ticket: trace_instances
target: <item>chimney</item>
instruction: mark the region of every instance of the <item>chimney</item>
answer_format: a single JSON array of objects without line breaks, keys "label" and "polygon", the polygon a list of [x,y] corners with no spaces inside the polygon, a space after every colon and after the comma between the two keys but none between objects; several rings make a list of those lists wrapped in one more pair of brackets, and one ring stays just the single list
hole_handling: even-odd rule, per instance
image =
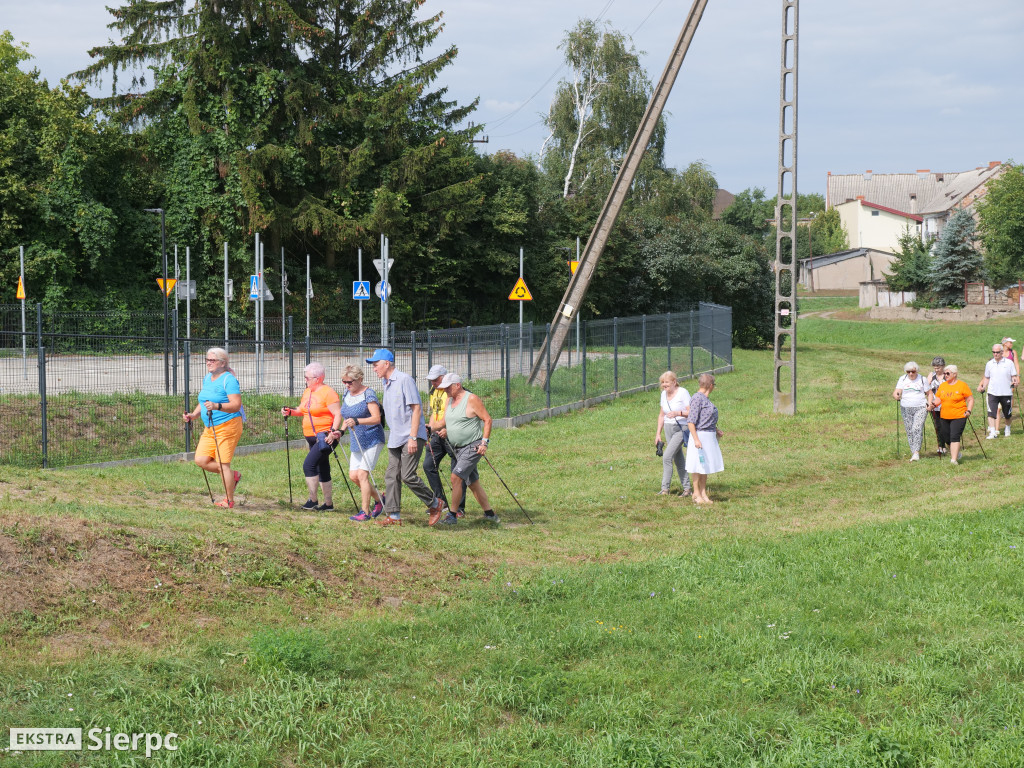
[{"label": "chimney", "polygon": [[864,179],[869,182],[872,178],[872,170],[868,169],[864,174]]},{"label": "chimney", "polygon": [[863,195],[858,195],[857,197],[856,195],[856,200],[863,202],[865,201],[865,196]]},{"label": "chimney", "polygon": [[918,169],[916,172],[919,179],[926,179],[930,173],[930,169]]},{"label": "chimney", "polygon": [[1002,161],[990,161],[987,168],[991,169],[996,167],[1002,164]]}]

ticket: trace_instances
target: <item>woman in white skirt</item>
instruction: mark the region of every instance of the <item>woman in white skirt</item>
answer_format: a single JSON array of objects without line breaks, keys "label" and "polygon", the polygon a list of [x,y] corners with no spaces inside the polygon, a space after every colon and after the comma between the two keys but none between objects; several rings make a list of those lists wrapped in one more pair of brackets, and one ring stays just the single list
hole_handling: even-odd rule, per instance
[{"label": "woman in white skirt", "polygon": [[707,493],[707,475],[724,471],[724,464],[718,441],[724,434],[717,429],[718,415],[718,408],[708,399],[715,386],[714,375],[705,372],[698,377],[699,389],[691,398],[687,422],[690,433],[690,447],[686,459],[686,469],[692,480],[694,502],[698,504],[713,504]]}]

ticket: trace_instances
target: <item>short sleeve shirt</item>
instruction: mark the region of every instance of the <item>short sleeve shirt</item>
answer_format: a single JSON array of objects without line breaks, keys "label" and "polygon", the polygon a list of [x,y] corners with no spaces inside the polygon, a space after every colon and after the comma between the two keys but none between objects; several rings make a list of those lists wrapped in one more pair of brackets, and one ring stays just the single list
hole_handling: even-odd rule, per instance
[{"label": "short sleeve shirt", "polygon": [[443,421],[448,398],[447,391],[435,388],[430,393],[428,399],[428,417],[438,418]]},{"label": "short sleeve shirt", "polygon": [[415,427],[415,436],[426,440],[427,434],[423,413],[421,408],[419,423],[415,426],[411,424],[412,408],[416,405],[423,405],[414,380],[409,375],[397,370],[393,370],[390,377],[383,380],[383,392],[382,403],[389,430],[387,445],[391,448],[401,447],[409,441]]},{"label": "short sleeve shirt", "polygon": [[224,371],[215,380],[209,372],[204,378],[202,387],[197,397],[198,401],[202,407],[200,411],[203,423],[207,426],[215,425],[219,425],[233,418],[241,418],[241,413],[227,413],[220,410],[213,410],[208,415],[204,404],[208,401],[224,405],[229,402],[228,396],[232,394],[241,395],[240,385],[236,377],[228,371]]},{"label": "short sleeve shirt", "polygon": [[327,431],[333,424],[334,417],[329,408],[331,404],[339,403],[339,397],[336,391],[322,383],[317,389],[312,391],[308,388],[304,391],[299,409],[302,413],[303,429],[303,434],[308,437],[315,437],[317,433]]},{"label": "short sleeve shirt", "polygon": [[[379,403],[374,389],[367,387],[357,395],[346,394],[342,403],[341,411],[344,418],[363,419],[368,418],[372,415],[368,406],[371,403]],[[360,453],[373,446],[384,442],[384,431],[381,424],[373,425],[356,425],[351,429],[355,439],[353,449],[358,449]]]},{"label": "short sleeve shirt", "polygon": [[923,377],[918,374],[912,381],[907,375],[901,376],[896,385],[896,389],[902,390],[901,405],[905,408],[914,408],[926,406],[927,399],[925,393],[929,388]]},{"label": "short sleeve shirt", "polygon": [[698,391],[691,399],[689,414],[687,418],[687,423],[693,424],[697,432],[703,431],[708,432],[717,430],[718,409],[703,393]]},{"label": "short sleeve shirt", "polygon": [[944,419],[958,419],[966,417],[967,405],[967,400],[972,394],[970,388],[960,379],[953,383],[943,382],[936,391],[936,395],[941,401],[940,417]]},{"label": "short sleeve shirt", "polygon": [[998,361],[991,359],[986,364],[984,376],[989,379],[987,390],[990,395],[1006,397],[1012,395],[1012,377],[1016,375],[1016,368],[1012,360],[1004,359]]},{"label": "short sleeve shirt", "polygon": [[[671,412],[682,411],[689,407],[691,399],[689,393],[685,388],[678,386],[676,392],[670,401],[665,390],[661,392],[661,408],[663,413],[667,414]],[[686,424],[684,421],[679,421],[680,425]]]}]

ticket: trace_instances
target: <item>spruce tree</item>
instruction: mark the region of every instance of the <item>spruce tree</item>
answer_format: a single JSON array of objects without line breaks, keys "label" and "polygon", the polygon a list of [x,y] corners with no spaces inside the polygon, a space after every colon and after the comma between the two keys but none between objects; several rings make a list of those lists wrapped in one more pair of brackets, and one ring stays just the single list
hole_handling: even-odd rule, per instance
[{"label": "spruce tree", "polygon": [[976,237],[976,225],[972,213],[966,209],[958,209],[950,217],[933,249],[933,260],[931,270],[931,284],[941,306],[964,306],[964,284],[981,279],[984,271],[982,255],[975,246]]}]

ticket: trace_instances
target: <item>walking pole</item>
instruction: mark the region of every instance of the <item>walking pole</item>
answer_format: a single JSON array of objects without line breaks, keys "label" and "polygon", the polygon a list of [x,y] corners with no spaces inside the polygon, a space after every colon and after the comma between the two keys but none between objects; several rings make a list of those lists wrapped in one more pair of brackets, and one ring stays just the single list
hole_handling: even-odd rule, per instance
[{"label": "walking pole", "polygon": [[488,457],[484,453],[483,457],[489,466],[498,478],[499,480],[515,501],[532,526],[533,522],[526,511],[521,504],[516,496],[501,477],[493,466]]},{"label": "walking pole", "polygon": [[286,451],[288,478],[289,500],[289,505],[293,506],[292,481],[290,463],[290,451],[289,428],[288,416],[284,415],[284,424],[286,440]]},{"label": "walking pole", "polygon": [[1020,417],[1021,421],[1021,426],[1023,432],[1024,430],[1024,414],[1020,410],[1021,403],[1019,395],[1018,388],[1014,386],[1014,392],[1016,397],[1018,409],[1018,413]]},{"label": "walking pole", "polygon": [[[205,482],[212,505],[215,501],[211,487],[208,480],[207,472],[200,467],[200,470]],[[190,444],[191,442],[191,433],[190,435]],[[191,450],[191,443],[189,447]]]},{"label": "walking pole", "polygon": [[896,438],[896,458],[899,459],[900,457],[899,434],[900,410],[900,404],[899,400],[895,400],[896,410],[896,430],[895,434]]},{"label": "walking pole", "polygon": [[983,445],[980,439],[971,419],[970,415],[967,416],[968,423],[971,427],[972,431],[973,432],[985,458],[988,459],[987,454],[984,450]]},{"label": "walking pole", "polygon": [[[342,475],[347,487],[355,508],[355,512],[357,515],[361,512],[359,505],[354,496],[351,485],[349,481],[347,473],[343,470],[339,457],[338,459],[337,451],[330,452],[335,456],[339,471]],[[339,437],[338,447],[342,447],[342,450],[344,450]]]},{"label": "walking pole", "polygon": [[215,423],[212,417],[212,413],[208,409],[208,413],[210,416],[210,423],[213,433],[220,475],[225,492],[225,500],[228,504],[229,508],[233,508],[235,501],[227,499],[229,495],[225,478],[223,472],[223,465],[221,459],[219,448],[219,441],[217,436]]}]

